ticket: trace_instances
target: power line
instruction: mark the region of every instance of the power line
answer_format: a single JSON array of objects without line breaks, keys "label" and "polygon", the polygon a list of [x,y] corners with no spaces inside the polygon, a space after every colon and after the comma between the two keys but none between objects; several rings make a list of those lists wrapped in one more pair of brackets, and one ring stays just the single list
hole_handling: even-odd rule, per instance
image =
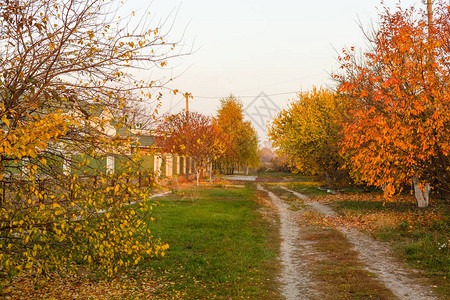
[{"label": "power line", "polygon": [[182,99],[179,101],[174,105],[172,106],[171,104],[170,107],[163,113],[168,113],[170,114],[173,108],[174,110],[180,103],[184,101],[184,99]]}]

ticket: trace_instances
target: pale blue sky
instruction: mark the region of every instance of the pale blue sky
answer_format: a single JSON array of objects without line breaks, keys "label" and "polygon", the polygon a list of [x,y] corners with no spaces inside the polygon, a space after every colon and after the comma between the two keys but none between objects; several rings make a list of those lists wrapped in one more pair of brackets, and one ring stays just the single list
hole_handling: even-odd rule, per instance
[{"label": "pale blue sky", "polygon": [[[180,36],[185,29],[184,41],[186,51],[192,43],[196,50],[192,55],[169,62],[169,67],[174,67],[172,74],[184,73],[172,83],[172,87],[192,93],[194,97],[190,102],[190,109],[210,115],[214,114],[218,107],[220,98],[225,97],[231,93],[241,98],[245,106],[249,105],[260,92],[265,92],[267,95],[309,90],[313,85],[332,85],[329,74],[338,67],[336,60],[336,52],[347,46],[364,47],[364,40],[358,24],[358,18],[364,26],[369,26],[371,22],[377,20],[377,7],[381,7],[379,0],[339,0],[305,1],[231,0],[223,1],[177,0],[154,0],[150,6],[150,11],[163,19],[174,9],[179,11],[172,32],[173,36]],[[172,96],[168,95],[163,98],[163,112],[168,111],[177,112],[185,107],[182,95]],[[278,107],[283,108],[295,94],[268,96]],[[129,7],[136,10],[146,8],[148,4],[133,0]],[[420,0],[403,0],[402,6],[414,4],[418,8],[424,6]],[[385,0],[386,5],[394,6],[397,0]],[[263,128],[257,128],[262,140],[265,140]],[[196,96],[213,98],[201,98]]]}]

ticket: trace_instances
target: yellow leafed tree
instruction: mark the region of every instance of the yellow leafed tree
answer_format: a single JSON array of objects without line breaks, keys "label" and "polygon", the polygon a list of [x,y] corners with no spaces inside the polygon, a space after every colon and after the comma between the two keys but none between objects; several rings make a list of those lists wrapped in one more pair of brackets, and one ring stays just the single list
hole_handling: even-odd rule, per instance
[{"label": "yellow leafed tree", "polygon": [[0,272],[12,274],[25,271],[38,274],[53,270],[70,271],[81,265],[101,267],[109,276],[121,268],[137,263],[145,258],[163,254],[167,247],[152,236],[143,220],[155,205],[146,199],[150,193],[149,188],[138,188],[141,177],[136,164],[139,159],[136,141],[118,136],[117,131],[128,118],[121,113],[131,100],[138,102],[150,99],[153,89],[165,84],[160,80],[144,81],[134,78],[133,71],[165,66],[169,58],[181,54],[174,51],[175,44],[169,41],[160,26],[148,24],[144,15],[134,29],[129,24],[131,18],[118,18],[116,1],[38,0],[22,0],[14,1],[0,0],[0,201]]},{"label": "yellow leafed tree", "polygon": [[298,93],[297,98],[292,101],[287,109],[280,112],[269,127],[269,137],[275,147],[289,158],[295,168],[301,172],[307,174],[318,174],[324,176],[330,185],[334,185],[347,179],[346,172],[341,167],[344,165],[342,156],[339,153],[339,144],[341,137],[341,125],[344,109],[344,102],[334,93],[326,89],[320,88],[314,88],[311,92]]}]

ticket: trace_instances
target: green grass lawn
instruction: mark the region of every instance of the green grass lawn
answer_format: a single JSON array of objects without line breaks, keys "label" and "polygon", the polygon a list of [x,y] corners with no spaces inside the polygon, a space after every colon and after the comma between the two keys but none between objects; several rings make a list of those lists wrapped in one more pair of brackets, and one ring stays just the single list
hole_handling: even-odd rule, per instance
[{"label": "green grass lawn", "polygon": [[319,187],[324,185],[325,183],[317,181],[310,177],[309,180],[306,180],[298,182],[293,182],[287,183],[286,187],[290,189],[300,193],[306,195],[311,198],[315,198],[315,197],[323,195],[327,195],[328,193],[326,189],[319,189]]},{"label": "green grass lawn", "polygon": [[277,273],[277,228],[262,219],[258,212],[259,205],[255,201],[255,190],[249,187],[231,189],[217,188],[192,189],[160,199],[161,206],[157,207],[154,216],[157,221],[149,223],[154,235],[162,237],[162,241],[169,243],[170,247],[165,257],[153,259],[142,266],[156,271],[156,277],[166,283],[155,291],[161,297],[211,298],[278,298],[274,277]]}]

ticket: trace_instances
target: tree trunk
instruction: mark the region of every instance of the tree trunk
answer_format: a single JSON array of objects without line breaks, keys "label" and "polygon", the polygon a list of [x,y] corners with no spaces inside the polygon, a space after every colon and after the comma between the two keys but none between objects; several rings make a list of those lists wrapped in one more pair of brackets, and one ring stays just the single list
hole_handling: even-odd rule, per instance
[{"label": "tree trunk", "polygon": [[331,179],[331,176],[330,176],[328,171],[325,171],[325,179],[327,183],[328,187],[331,187],[333,183]]},{"label": "tree trunk", "polygon": [[423,208],[428,207],[429,203],[429,199],[430,185],[428,184],[421,184],[418,178],[414,177],[413,179],[415,196],[417,201],[418,207]]},{"label": "tree trunk", "polygon": [[250,174],[249,173],[249,167],[247,164],[246,171],[246,175]]},{"label": "tree trunk", "polygon": [[213,168],[213,164],[211,161],[210,166],[210,185],[212,182],[212,178]]},{"label": "tree trunk", "polygon": [[199,174],[200,176],[199,172],[200,173],[198,168],[197,167],[196,176],[196,182],[198,187],[199,185]]}]

